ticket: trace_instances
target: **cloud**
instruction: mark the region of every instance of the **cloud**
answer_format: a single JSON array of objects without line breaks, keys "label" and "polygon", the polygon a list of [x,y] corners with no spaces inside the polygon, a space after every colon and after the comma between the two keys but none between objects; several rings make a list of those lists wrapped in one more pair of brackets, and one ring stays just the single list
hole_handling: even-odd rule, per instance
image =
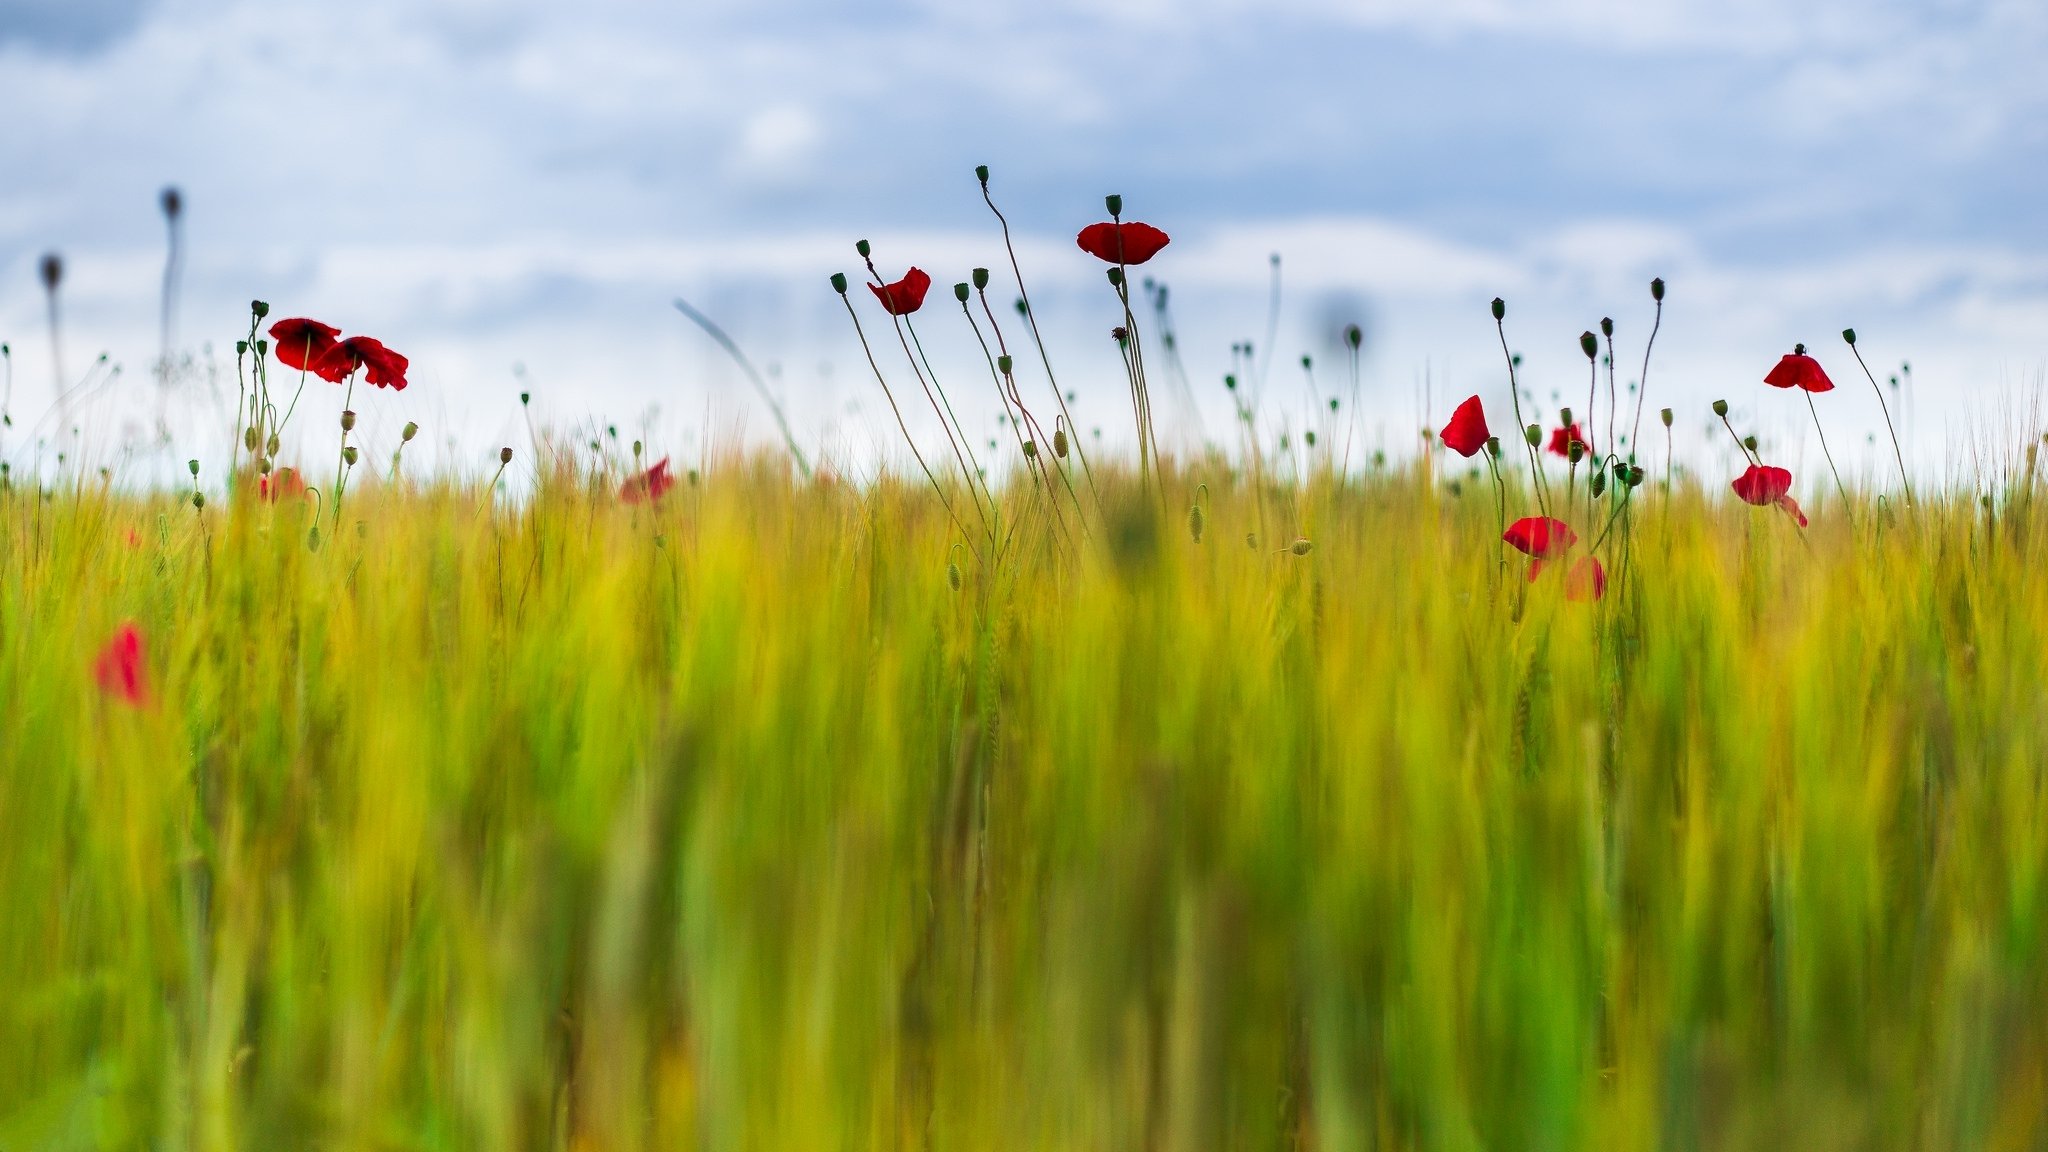
[{"label": "cloud", "polygon": [[0,0],[0,51],[12,46],[65,53],[86,53],[98,51],[138,28],[149,5],[147,0]]}]

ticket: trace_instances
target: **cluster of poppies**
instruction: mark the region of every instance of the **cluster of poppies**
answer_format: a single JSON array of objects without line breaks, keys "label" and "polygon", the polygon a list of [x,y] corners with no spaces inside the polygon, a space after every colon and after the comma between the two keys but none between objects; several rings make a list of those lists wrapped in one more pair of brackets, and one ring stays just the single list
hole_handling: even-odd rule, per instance
[{"label": "cluster of poppies", "polygon": [[273,324],[269,330],[278,360],[288,367],[308,372],[332,383],[341,383],[360,371],[372,386],[404,390],[409,360],[368,335],[342,338],[340,329],[308,318],[289,318]]}]

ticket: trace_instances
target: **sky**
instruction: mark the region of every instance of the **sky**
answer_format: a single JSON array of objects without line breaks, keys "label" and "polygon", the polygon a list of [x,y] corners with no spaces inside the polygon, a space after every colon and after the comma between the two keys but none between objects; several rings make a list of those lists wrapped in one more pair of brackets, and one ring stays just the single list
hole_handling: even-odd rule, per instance
[{"label": "sky", "polygon": [[[1852,324],[1880,381],[1913,363],[1901,415],[1915,468],[1942,469],[2031,416],[2048,349],[2048,5],[2032,0],[1132,0],[1124,3],[762,0],[349,0],[0,0],[0,331],[14,370],[0,454],[23,468],[61,439],[40,257],[62,253],[61,357],[85,454],[156,476],[223,443],[249,299],[380,337],[412,358],[411,388],[353,400],[373,453],[416,419],[441,465],[483,468],[533,420],[560,426],[609,424],[676,455],[774,437],[772,420],[722,352],[670,306],[681,295],[716,318],[770,374],[807,449],[853,465],[892,450],[895,426],[827,276],[861,271],[851,245],[866,237],[887,276],[916,263],[938,281],[919,334],[978,434],[997,435],[986,368],[946,289],[974,266],[1008,262],[972,170],[989,164],[1059,376],[1088,431],[1128,444],[1130,408],[1109,329],[1122,317],[1100,268],[1071,239],[1112,193],[1175,239],[1145,270],[1169,286],[1188,387],[1162,387],[1170,438],[1228,436],[1233,346],[1250,340],[1264,428],[1307,427],[1334,393],[1365,443],[1405,452],[1465,394],[1481,394],[1497,428],[1512,426],[1502,354],[1486,304],[1507,298],[1509,340],[1544,419],[1588,386],[1578,333],[1614,318],[1622,387],[1639,378],[1654,275],[1671,287],[1649,372],[1648,406],[1679,409],[1674,441],[1708,451],[1707,404],[1720,396],[1790,464],[1809,458],[1810,413],[1759,381],[1778,356],[1805,341],[1841,385],[1820,413],[1845,470],[1886,465],[1879,401],[1838,334]],[[184,251],[169,377],[157,375],[166,230],[156,197],[170,183],[184,194]],[[297,429],[307,455],[325,453],[343,397],[315,381]],[[1337,333],[1355,321],[1368,333],[1356,405]],[[900,387],[913,384],[900,350],[881,347],[882,370]],[[1268,339],[1275,253],[1282,309]]]}]

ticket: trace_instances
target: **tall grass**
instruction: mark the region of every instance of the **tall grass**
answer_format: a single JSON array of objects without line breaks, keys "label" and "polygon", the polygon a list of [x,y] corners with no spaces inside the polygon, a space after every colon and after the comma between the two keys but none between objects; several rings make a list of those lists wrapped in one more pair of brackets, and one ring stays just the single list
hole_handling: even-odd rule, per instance
[{"label": "tall grass", "polygon": [[[308,551],[312,506],[8,488],[0,513],[0,1148],[1647,1148],[2040,1147],[2048,1105],[2048,587],[2036,565],[2048,520],[2017,487],[1992,506],[1923,491],[1918,509],[1817,516],[1803,540],[1785,515],[1692,490],[1638,492],[1630,556],[1600,603],[1567,603],[1560,578],[1503,571],[1491,488],[1450,489],[1421,468],[1341,482],[1326,468],[1256,496],[1221,460],[1165,462],[1164,492],[1208,491],[1201,544],[1125,471],[1098,468],[1107,514],[1092,546],[1028,552],[999,573],[973,568],[929,486],[792,480],[778,461],[728,458],[655,505],[620,506],[609,485],[557,471],[514,507],[448,478],[416,488],[362,483],[342,529]],[[128,618],[144,632],[152,703],[131,709],[95,688],[93,653]],[[1034,489],[1017,477],[996,491],[1021,508]]]}]

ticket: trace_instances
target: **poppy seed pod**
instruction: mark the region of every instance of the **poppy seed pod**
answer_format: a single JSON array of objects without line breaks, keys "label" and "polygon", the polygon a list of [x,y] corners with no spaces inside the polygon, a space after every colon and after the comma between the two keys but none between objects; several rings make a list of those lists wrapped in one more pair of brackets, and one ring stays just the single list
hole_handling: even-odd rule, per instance
[{"label": "poppy seed pod", "polygon": [[53,292],[57,289],[62,279],[63,263],[60,255],[53,252],[43,255],[40,265],[41,279],[46,290]]},{"label": "poppy seed pod", "polygon": [[971,286],[966,282],[958,282],[954,287],[954,294],[958,302],[967,303],[971,295]]},{"label": "poppy seed pod", "polygon": [[1757,450],[1759,442],[1757,437],[1753,434],[1743,438],[1742,444],[1753,453]]},{"label": "poppy seed pod", "polygon": [[1304,432],[1303,436],[1305,444],[1312,449],[1316,445],[1317,439],[1315,432],[1312,429]]},{"label": "poppy seed pod", "polygon": [[523,407],[530,405],[530,392],[523,391],[518,396]]},{"label": "poppy seed pod", "polygon": [[251,452],[256,450],[258,443],[258,430],[252,426],[245,430],[243,438],[245,449]]},{"label": "poppy seed pod", "polygon": [[1525,437],[1528,444],[1531,448],[1540,446],[1542,440],[1542,428],[1536,424],[1529,424],[1525,430]]},{"label": "poppy seed pod", "polygon": [[1201,544],[1206,524],[1206,518],[1202,507],[1198,504],[1191,505],[1188,515],[1188,526],[1192,541],[1197,544]]},{"label": "poppy seed pod", "polygon": [[1035,440],[1027,440],[1023,444],[1022,448],[1024,456],[1028,459],[1037,459],[1038,451]]},{"label": "poppy seed pod", "polygon": [[260,338],[256,341],[255,347],[258,358],[267,355],[270,344],[268,339]]},{"label": "poppy seed pod", "polygon": [[1590,360],[1597,355],[1598,347],[1598,340],[1591,331],[1585,331],[1580,338],[1580,345],[1584,353]]},{"label": "poppy seed pod", "polygon": [[1639,487],[1645,478],[1645,470],[1639,466],[1631,465],[1626,480],[1627,485],[1631,488]]},{"label": "poppy seed pod", "polygon": [[502,465],[509,465],[513,457],[513,449],[508,446],[501,448],[499,456]]},{"label": "poppy seed pod", "polygon": [[1491,302],[1491,314],[1496,321],[1500,321],[1504,320],[1505,310],[1505,304],[1502,298],[1496,297]]},{"label": "poppy seed pod", "polygon": [[1858,342],[1854,328],[1845,328],[1842,333],[1843,338],[1847,344],[1853,346]]},{"label": "poppy seed pod", "polygon": [[631,449],[633,456],[637,459],[643,454],[643,445],[642,441],[636,439],[632,443]]},{"label": "poppy seed pod", "polygon": [[259,320],[266,317],[270,310],[270,306],[265,302],[259,299],[251,301],[251,309],[253,316]]},{"label": "poppy seed pod", "polygon": [[202,510],[205,505],[205,497],[203,493],[194,491],[192,498],[192,504],[195,510]]},{"label": "poppy seed pod", "polygon": [[1013,366],[1013,358],[1009,355],[1006,354],[997,356],[997,363],[998,371],[1006,376],[1011,374]]},{"label": "poppy seed pod", "polygon": [[871,250],[871,246],[867,240],[861,239],[856,242],[856,253],[864,259],[870,256]]},{"label": "poppy seed pod", "polygon": [[197,477],[200,471],[200,463],[196,458],[188,460],[188,469],[191,475]]},{"label": "poppy seed pod", "polygon": [[1120,216],[1123,205],[1122,197],[1118,194],[1110,194],[1105,197],[1105,205],[1107,210],[1112,217]]},{"label": "poppy seed pod", "polygon": [[1304,537],[1299,537],[1290,544],[1289,551],[1296,556],[1306,556],[1312,551],[1314,546],[1312,541]]},{"label": "poppy seed pod", "polygon": [[160,192],[160,206],[165,216],[169,219],[175,221],[182,213],[182,197],[179,189],[174,186],[167,186]]},{"label": "poppy seed pod", "polygon": [[1258,542],[1256,533],[1247,533],[1245,540],[1248,549],[1256,551],[1258,547]]},{"label": "poppy seed pod", "polygon": [[266,455],[275,456],[280,448],[280,440],[277,434],[274,433],[267,438],[265,449]]},{"label": "poppy seed pod", "polygon": [[353,467],[357,462],[359,458],[359,453],[357,447],[353,445],[344,447],[343,456],[348,466]]},{"label": "poppy seed pod", "polygon": [[961,590],[963,581],[961,572],[956,562],[949,561],[947,568],[947,579],[952,590],[957,593]]},{"label": "poppy seed pod", "polygon": [[1111,267],[1106,270],[1109,283],[1113,286],[1121,287],[1123,283],[1123,275],[1121,267]]},{"label": "poppy seed pod", "polygon": [[1301,363],[1304,370],[1312,370],[1312,359],[1309,355],[1305,354],[1301,357]]},{"label": "poppy seed pod", "polygon": [[1667,407],[1660,410],[1660,417],[1662,422],[1665,427],[1670,428],[1673,424],[1674,415],[1672,409]]},{"label": "poppy seed pod", "polygon": [[1559,424],[1568,428],[1573,422],[1573,416],[1572,409],[1568,407],[1560,408],[1559,419]]},{"label": "poppy seed pod", "polygon": [[1712,410],[1717,417],[1726,417],[1728,410],[1728,405],[1725,399],[1716,399],[1712,405]]},{"label": "poppy seed pod", "polygon": [[235,346],[238,358],[247,354],[249,348],[249,344],[247,340],[237,340]]},{"label": "poppy seed pod", "polygon": [[1613,337],[1614,331],[1614,321],[1610,318],[1603,318],[1600,322],[1600,329],[1603,336],[1609,338]]},{"label": "poppy seed pod", "polygon": [[418,429],[418,425],[414,422],[409,421],[402,430],[401,437],[403,442],[409,442],[417,435]]},{"label": "poppy seed pod", "polygon": [[345,431],[351,431],[355,427],[357,418],[355,412],[351,410],[345,410],[341,413],[340,420],[340,426]]},{"label": "poppy seed pod", "polygon": [[1489,436],[1486,442],[1486,450],[1491,457],[1498,459],[1501,453],[1500,439],[1496,436]]},{"label": "poppy seed pod", "polygon": [[1069,441],[1065,428],[1057,428],[1052,442],[1055,456],[1064,459],[1068,454]]},{"label": "poppy seed pod", "polygon": [[1235,391],[1237,385],[1237,380],[1235,374],[1226,374],[1224,381],[1227,390]]},{"label": "poppy seed pod", "polygon": [[833,273],[830,278],[831,285],[838,294],[845,295],[848,289],[848,281],[844,273]]},{"label": "poppy seed pod", "polygon": [[259,458],[258,463],[258,470],[260,475],[268,476],[272,470],[272,462],[267,458]]},{"label": "poppy seed pod", "polygon": [[977,267],[972,270],[971,276],[973,287],[977,290],[985,290],[990,280],[990,274],[988,269],[984,267]]},{"label": "poppy seed pod", "polygon": [[1345,335],[1346,342],[1354,351],[1361,346],[1363,335],[1361,327],[1356,324],[1346,326]]},{"label": "poppy seed pod", "polygon": [[989,181],[990,177],[990,168],[986,165],[978,165],[975,169],[975,174],[979,183],[985,187]]},{"label": "poppy seed pod", "polygon": [[1661,303],[1665,295],[1665,281],[1661,278],[1656,278],[1651,281],[1650,290],[1654,301]]},{"label": "poppy seed pod", "polygon": [[1583,459],[1585,454],[1585,446],[1583,441],[1573,438],[1567,446],[1567,454],[1570,463],[1575,465]]}]

